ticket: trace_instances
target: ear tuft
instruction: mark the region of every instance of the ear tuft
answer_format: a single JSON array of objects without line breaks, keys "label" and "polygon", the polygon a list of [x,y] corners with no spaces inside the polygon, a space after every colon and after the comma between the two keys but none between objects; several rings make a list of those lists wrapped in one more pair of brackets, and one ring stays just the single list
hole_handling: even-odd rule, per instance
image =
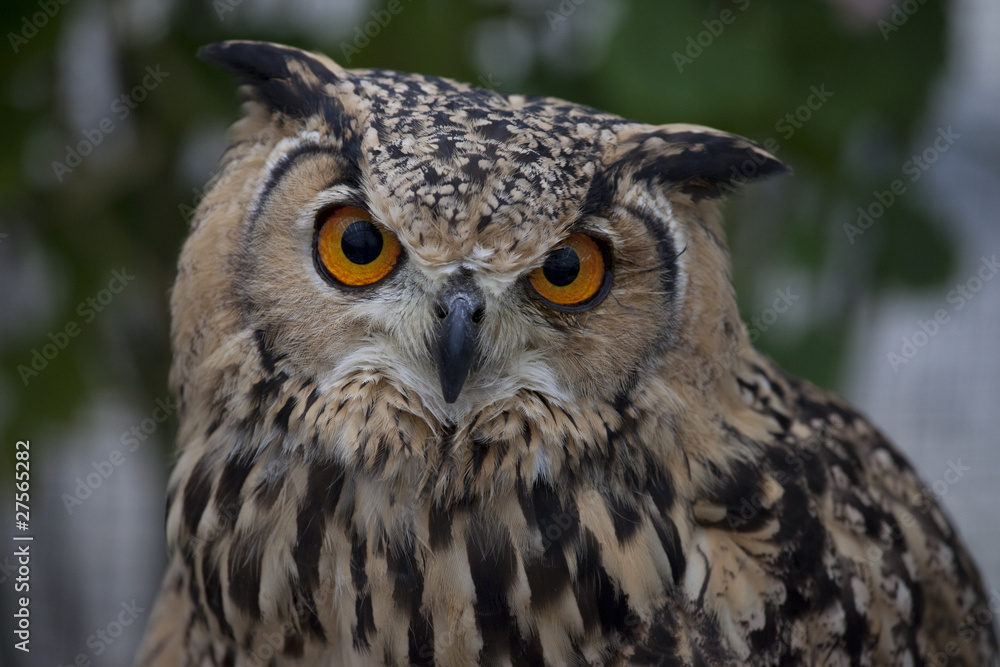
[{"label": "ear tuft", "polygon": [[789,168],[758,144],[748,139],[703,126],[680,124],[672,124],[638,131],[620,140],[616,161],[623,167],[630,165],[636,170],[636,177],[667,185],[696,199],[720,197],[746,183],[770,176],[789,173]]},{"label": "ear tuft", "polygon": [[327,57],[286,46],[264,42],[244,41],[227,41],[207,45],[200,48],[197,53],[199,59],[218,66],[240,77],[240,82],[251,89],[255,97],[272,109],[293,117],[305,117],[321,109],[324,96],[323,89],[325,84],[335,81],[343,75],[343,69]]}]

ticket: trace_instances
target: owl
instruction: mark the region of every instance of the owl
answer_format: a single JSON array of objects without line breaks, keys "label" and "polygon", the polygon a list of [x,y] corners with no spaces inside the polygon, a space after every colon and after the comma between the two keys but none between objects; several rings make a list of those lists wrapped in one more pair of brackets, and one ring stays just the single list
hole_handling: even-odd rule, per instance
[{"label": "owl", "polygon": [[749,181],[787,170],[753,141],[697,125],[647,125],[553,98],[501,94],[441,78],[374,69],[345,70],[324,56],[269,43],[234,41],[204,47],[200,56],[240,76],[248,100],[220,166],[192,221],[172,295],[172,388],[180,405],[177,457],[167,490],[168,569],[136,664],[143,666],[368,666],[985,665],[997,654],[991,609],[975,565],[937,503],[898,451],[855,408],[784,371],[752,347],[737,308],[718,205],[723,195]]}]

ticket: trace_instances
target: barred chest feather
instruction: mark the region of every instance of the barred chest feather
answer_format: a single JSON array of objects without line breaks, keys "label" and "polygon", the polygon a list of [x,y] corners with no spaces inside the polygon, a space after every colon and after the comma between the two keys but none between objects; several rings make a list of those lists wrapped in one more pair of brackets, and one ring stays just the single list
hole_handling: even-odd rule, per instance
[{"label": "barred chest feather", "polygon": [[[430,426],[405,408],[408,398],[361,376],[332,394],[264,363],[250,396],[233,396],[225,406],[187,406],[196,425],[171,481],[167,529],[177,556],[167,583],[189,602],[186,665],[631,665],[924,664],[933,649],[960,635],[961,664],[976,664],[993,650],[992,628],[974,621],[984,607],[973,567],[931,497],[892,447],[862,419],[829,396],[758,364],[734,379],[747,409],[737,424],[719,420],[718,435],[730,458],[687,442],[683,416],[677,414],[673,436],[648,409],[663,401],[663,387],[641,386],[614,405],[571,410],[540,397],[520,397],[517,409],[478,416],[462,429]],[[354,443],[350,460],[332,454]],[[324,438],[324,424],[341,424]]]}]

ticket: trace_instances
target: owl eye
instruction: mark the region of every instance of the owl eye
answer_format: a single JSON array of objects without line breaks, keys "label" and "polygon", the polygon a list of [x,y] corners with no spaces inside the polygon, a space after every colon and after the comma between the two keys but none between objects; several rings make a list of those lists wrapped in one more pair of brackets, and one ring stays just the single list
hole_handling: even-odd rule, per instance
[{"label": "owl eye", "polygon": [[373,221],[372,216],[362,208],[351,206],[341,206],[321,214],[317,221],[317,231],[315,239],[314,255],[319,273],[334,283],[351,287],[371,285],[385,278],[397,264],[402,252],[402,246],[395,235]]},{"label": "owl eye", "polygon": [[611,284],[611,273],[601,248],[593,238],[583,233],[574,233],[550,253],[542,266],[534,270],[529,276],[529,282],[537,295],[557,309],[568,311],[580,311],[596,306],[606,296]]}]

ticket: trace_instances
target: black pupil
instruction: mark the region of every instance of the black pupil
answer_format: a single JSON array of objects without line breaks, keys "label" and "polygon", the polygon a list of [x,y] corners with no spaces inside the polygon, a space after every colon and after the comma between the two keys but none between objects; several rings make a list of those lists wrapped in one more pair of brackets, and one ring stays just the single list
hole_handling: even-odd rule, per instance
[{"label": "black pupil", "polygon": [[573,249],[566,247],[556,250],[549,255],[542,268],[545,277],[553,286],[562,287],[570,284],[578,277],[580,270],[580,262],[579,257]]},{"label": "black pupil", "polygon": [[379,257],[383,248],[383,239],[381,233],[372,223],[365,221],[359,221],[350,225],[343,233],[341,243],[342,249],[346,258],[354,264],[363,265],[369,264]]}]

